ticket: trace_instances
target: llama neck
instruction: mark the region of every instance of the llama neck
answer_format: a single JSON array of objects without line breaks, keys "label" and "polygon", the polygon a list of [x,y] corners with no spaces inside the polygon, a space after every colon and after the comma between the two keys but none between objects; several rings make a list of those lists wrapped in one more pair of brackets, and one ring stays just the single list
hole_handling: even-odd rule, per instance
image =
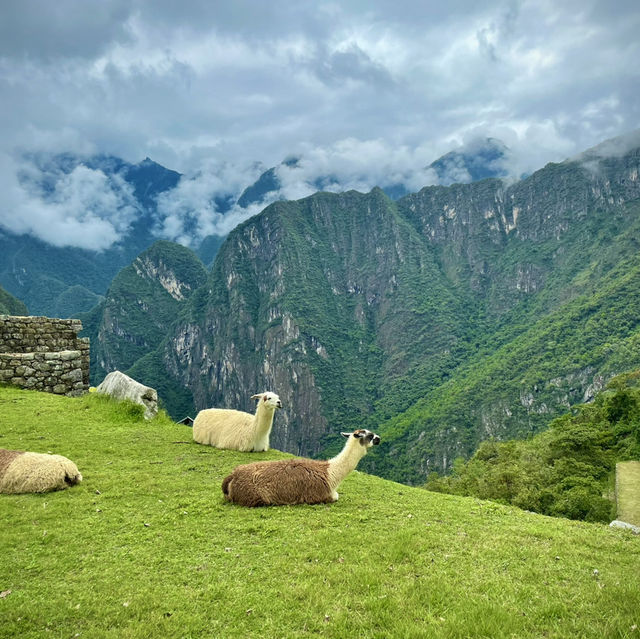
[{"label": "llama neck", "polygon": [[254,425],[256,432],[265,433],[271,430],[274,417],[275,409],[268,406],[264,406],[262,400],[257,407],[254,419]]},{"label": "llama neck", "polygon": [[366,453],[367,449],[359,443],[359,441],[353,438],[349,438],[343,450],[335,457],[329,460],[329,481],[331,489],[335,490],[342,481],[350,472],[354,470],[360,460]]}]

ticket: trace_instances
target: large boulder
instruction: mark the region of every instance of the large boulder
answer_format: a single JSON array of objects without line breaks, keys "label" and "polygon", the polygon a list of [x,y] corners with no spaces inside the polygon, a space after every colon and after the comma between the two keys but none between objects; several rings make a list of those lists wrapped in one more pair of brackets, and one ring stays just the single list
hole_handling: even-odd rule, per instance
[{"label": "large boulder", "polygon": [[630,530],[635,534],[640,534],[640,527],[627,522],[622,521],[618,520],[615,520],[610,523],[610,527],[621,528],[625,529]]},{"label": "large boulder", "polygon": [[156,415],[158,410],[157,403],[157,391],[140,383],[121,372],[116,370],[108,374],[100,385],[96,388],[96,392],[110,395],[117,399],[128,399],[145,407],[144,419],[151,419]]}]

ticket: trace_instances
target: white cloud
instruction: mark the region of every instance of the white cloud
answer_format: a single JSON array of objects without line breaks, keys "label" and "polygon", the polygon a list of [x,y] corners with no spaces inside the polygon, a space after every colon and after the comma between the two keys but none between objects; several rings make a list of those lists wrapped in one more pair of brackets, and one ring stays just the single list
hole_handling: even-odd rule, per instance
[{"label": "white cloud", "polygon": [[122,238],[127,231],[136,214],[135,200],[130,186],[118,175],[107,177],[102,171],[90,169],[81,164],[68,173],[49,174],[29,163],[16,164],[11,157],[4,154],[0,156],[0,187],[3,197],[0,207],[0,227],[18,234],[27,233],[56,246],[71,246],[94,250],[106,249]]},{"label": "white cloud", "polygon": [[[438,182],[438,178],[433,170],[425,168],[433,152],[426,148],[416,149],[391,147],[381,139],[364,141],[344,139],[329,147],[308,147],[294,162],[280,163],[274,168],[281,188],[266,194],[264,200],[244,208],[235,203],[246,187],[254,183],[266,167],[256,164],[246,167],[225,163],[221,165],[211,164],[194,176],[183,176],[176,188],[160,195],[157,201],[157,223],[155,232],[158,236],[192,246],[208,235],[225,235],[239,223],[258,213],[269,204],[279,199],[296,200],[308,196],[320,189],[337,192],[354,189],[366,193],[376,186],[392,186],[401,183],[413,191]],[[221,211],[215,200],[230,198],[231,208],[227,211]]]},{"label": "white cloud", "polygon": [[[341,175],[340,183],[328,187],[367,190],[375,184],[401,181],[416,189],[434,180],[422,168],[476,134],[501,139],[511,148],[513,173],[531,172],[550,161],[560,161],[608,138],[640,127],[640,12],[635,1],[622,0],[614,6],[603,0],[527,0],[476,2],[456,0],[437,6],[417,0],[398,5],[390,1],[293,3],[285,0],[175,3],[165,0],[104,0],[90,11],[79,0],[0,2],[0,153],[13,157],[15,149],[112,153],[134,163],[147,156],[168,167],[198,178],[161,202],[162,232],[177,239],[194,227],[201,235],[247,213],[237,210],[223,221],[208,196],[242,189],[255,161],[274,167],[290,154],[302,157],[299,168],[279,168],[284,197],[307,195],[318,176]],[[119,237],[123,224],[114,220],[112,237]],[[214,167],[227,166],[218,184],[219,169]],[[0,192],[0,205],[9,195]]]},{"label": "white cloud", "polygon": [[233,205],[243,190],[257,179],[264,168],[255,164],[249,167],[240,167],[227,163],[219,164],[209,163],[193,176],[183,176],[175,188],[160,195],[157,200],[157,224],[154,232],[160,237],[176,241],[185,245],[195,245],[208,235],[225,235],[237,224],[254,212],[236,207],[231,211],[221,212],[215,199],[224,200],[229,198]]},{"label": "white cloud", "polygon": [[634,149],[640,147],[640,128],[624,136],[621,136],[607,140],[589,150],[578,155],[572,159],[583,161],[588,164],[592,168],[597,165],[597,160],[604,158],[619,157],[628,153]]},{"label": "white cloud", "polygon": [[437,177],[433,171],[425,169],[433,158],[433,150],[426,147],[412,149],[408,147],[391,145],[383,139],[361,140],[347,137],[330,146],[309,148],[303,151],[298,163],[292,166],[284,165],[278,166],[277,173],[282,185],[281,196],[287,199],[297,199],[310,194],[317,190],[317,182],[324,179],[323,189],[334,191],[343,191],[352,189],[367,192],[376,186],[391,186],[397,184],[404,184],[415,191],[427,185],[437,183]]}]

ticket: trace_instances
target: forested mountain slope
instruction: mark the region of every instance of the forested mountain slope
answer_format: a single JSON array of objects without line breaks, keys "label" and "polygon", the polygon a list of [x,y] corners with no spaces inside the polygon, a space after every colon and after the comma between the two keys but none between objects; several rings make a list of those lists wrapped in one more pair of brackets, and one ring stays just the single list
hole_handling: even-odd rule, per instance
[{"label": "forested mountain slope", "polygon": [[[552,421],[548,429],[526,440],[484,441],[467,463],[455,462],[452,476],[440,477],[431,472],[426,486],[432,490],[491,499],[543,514],[608,523],[615,518],[632,524],[640,522],[631,517],[640,507],[637,491],[630,490],[625,500],[620,493],[616,473],[640,463],[631,461],[640,459],[640,370],[613,377],[605,390],[597,394],[594,401],[576,406],[571,412]],[[622,468],[617,468],[618,462],[630,462]],[[628,507],[621,513],[621,501]]]},{"label": "forested mountain slope", "polygon": [[[84,159],[69,153],[33,158],[37,179],[28,189],[37,192],[44,207],[55,192],[56,180],[64,181],[75,169],[82,168],[88,173],[99,172],[108,184],[115,180],[122,180],[130,191],[125,199],[135,213],[127,232],[120,240],[105,250],[94,250],[73,246],[55,246],[29,234],[16,234],[0,227],[0,281],[7,290],[24,301],[33,314],[55,317],[74,317],[99,303],[113,278],[141,252],[154,242],[154,211],[158,194],[174,188],[180,179],[180,174],[165,168],[147,158],[134,166],[116,157],[99,155]],[[93,205],[96,210],[89,212],[105,219],[118,216],[118,211],[111,209],[99,199],[85,204],[89,210]],[[107,197],[105,202],[114,205]]]},{"label": "forested mountain slope", "polygon": [[106,373],[117,369],[124,371],[133,366],[138,360],[157,347],[176,318],[180,308],[195,290],[206,281],[207,274],[204,266],[192,251],[180,245],[165,241],[158,241],[134,260],[132,264],[120,271],[111,284],[102,303],[89,312],[80,316],[83,322],[84,335],[91,338],[91,378],[93,383],[100,383]]},{"label": "forested mountain slope", "polygon": [[28,315],[28,311],[25,304],[0,287],[0,314],[17,315]]}]

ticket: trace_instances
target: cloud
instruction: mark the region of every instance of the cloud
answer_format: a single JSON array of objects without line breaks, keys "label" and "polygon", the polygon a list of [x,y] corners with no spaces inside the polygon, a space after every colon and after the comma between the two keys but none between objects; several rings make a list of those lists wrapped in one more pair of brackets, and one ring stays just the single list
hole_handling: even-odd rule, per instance
[{"label": "cloud", "polygon": [[[560,161],[606,139],[640,127],[640,12],[635,1],[622,0],[614,7],[603,0],[525,0],[476,2],[457,0],[438,6],[410,0],[400,7],[392,1],[292,3],[286,0],[176,3],[166,0],[103,0],[89,11],[77,0],[44,1],[0,2],[0,95],[4,117],[0,119],[0,153],[14,158],[17,150],[114,154],[134,164],[146,156],[187,176],[174,198],[161,202],[159,228],[178,238],[191,227],[200,230],[227,228],[210,194],[234,191],[255,165],[276,166],[288,155],[301,157],[300,167],[279,168],[283,197],[306,195],[320,175],[324,187],[368,189],[376,183],[402,181],[417,189],[434,179],[422,168],[474,136],[501,138],[511,150],[510,172],[528,173],[551,161]],[[120,237],[122,224],[113,222],[113,237]],[[215,181],[223,164],[226,185]],[[226,219],[243,216],[239,209]],[[341,176],[337,184],[327,178]]]},{"label": "cloud", "polygon": [[338,141],[330,146],[308,148],[304,150],[298,162],[290,165],[285,164],[277,166],[277,173],[282,185],[281,196],[286,199],[297,199],[318,191],[318,182],[324,190],[335,191],[357,190],[366,193],[376,186],[382,187],[403,184],[412,190],[418,190],[427,185],[437,183],[437,177],[434,172],[425,167],[433,159],[430,147],[421,147],[414,149],[404,146],[391,145],[383,139],[362,140],[349,138]]},{"label": "cloud", "polygon": [[130,186],[118,175],[106,176],[101,170],[93,170],[80,164],[67,173],[58,170],[49,172],[31,162],[25,161],[18,165],[12,158],[5,154],[0,156],[0,187],[3,197],[0,207],[0,227],[17,234],[30,234],[55,246],[70,246],[99,251],[108,248],[121,239],[128,230],[137,212],[135,199]]},{"label": "cloud", "polygon": [[596,175],[601,175],[603,166],[601,162],[603,159],[620,157],[639,147],[640,147],[640,128],[624,136],[620,136],[607,140],[596,146],[571,158],[571,160],[580,162],[584,168]]},{"label": "cloud", "polygon": [[127,28],[127,20],[131,14],[130,3],[125,0],[112,0],[93,4],[89,10],[85,7],[79,7],[75,0],[58,0],[44,3],[37,0],[20,0],[20,2],[3,2],[0,24],[0,56],[23,57],[45,61],[49,59],[91,57],[102,53],[116,42],[130,42],[131,38]]},{"label": "cloud", "polygon": [[347,138],[329,147],[310,147],[292,161],[280,163],[274,168],[280,187],[266,194],[263,200],[246,207],[238,206],[237,201],[244,189],[254,183],[267,168],[260,164],[241,166],[225,163],[221,165],[211,164],[193,176],[183,176],[175,189],[161,194],[157,201],[155,235],[195,247],[207,235],[225,235],[239,223],[258,213],[269,204],[277,200],[298,200],[320,190],[339,192],[353,189],[366,193],[376,186],[392,186],[401,184],[412,190],[418,190],[424,186],[438,182],[438,177],[434,171],[425,167],[429,157],[426,149],[414,150],[404,147],[398,148],[390,146],[382,140],[361,141]]},{"label": "cloud", "polygon": [[251,215],[260,212],[253,207],[245,209],[234,205],[242,191],[256,180],[264,169],[261,165],[254,164],[248,167],[241,167],[226,163],[209,163],[195,175],[181,177],[180,181],[174,189],[160,194],[157,200],[155,235],[178,242],[188,246],[195,246],[208,235],[224,236],[238,223]]},{"label": "cloud", "polygon": [[373,85],[388,90],[393,89],[393,77],[383,64],[378,63],[355,43],[351,43],[338,50],[324,52],[323,56],[315,56],[313,63],[310,67],[311,71],[320,79],[323,84],[330,86],[342,85],[349,82],[367,86]]}]

